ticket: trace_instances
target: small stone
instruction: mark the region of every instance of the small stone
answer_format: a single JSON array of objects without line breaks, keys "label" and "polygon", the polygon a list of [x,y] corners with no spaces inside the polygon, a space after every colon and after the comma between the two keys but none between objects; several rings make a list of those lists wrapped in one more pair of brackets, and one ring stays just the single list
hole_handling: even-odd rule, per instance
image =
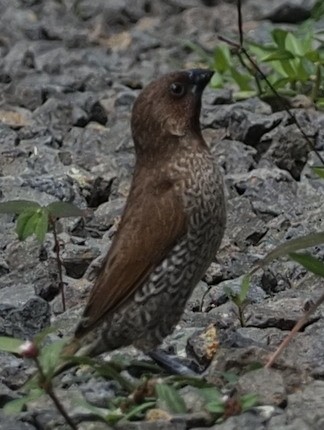
[{"label": "small stone", "polygon": [[239,378],[238,387],[241,394],[256,394],[258,403],[264,405],[273,405],[281,407],[285,407],[287,402],[287,395],[282,374],[278,371],[272,369],[262,368],[244,374]]}]

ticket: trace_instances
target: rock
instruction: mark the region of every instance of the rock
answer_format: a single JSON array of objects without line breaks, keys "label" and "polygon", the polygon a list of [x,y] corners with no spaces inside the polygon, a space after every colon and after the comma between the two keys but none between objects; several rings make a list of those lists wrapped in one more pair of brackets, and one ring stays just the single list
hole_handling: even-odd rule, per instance
[{"label": "rock", "polygon": [[255,159],[257,152],[255,149],[238,141],[223,139],[225,140],[217,141],[213,140],[211,143],[212,152],[217,158],[218,163],[223,167],[225,174],[231,174],[247,172],[254,168],[256,164]]},{"label": "rock", "polygon": [[31,339],[40,331],[50,325],[50,309],[48,303],[44,300],[38,297],[29,299],[26,304],[19,308],[8,309],[7,311],[0,320],[0,331],[2,336],[8,336],[26,339]]},{"label": "rock", "polygon": [[138,422],[121,422],[121,421],[116,425],[116,429],[121,430],[186,430],[187,427],[185,422],[179,423],[174,423],[170,421],[166,421]]},{"label": "rock", "polygon": [[297,418],[303,421],[311,428],[320,429],[324,422],[323,411],[321,405],[323,400],[324,390],[324,381],[313,381],[304,388],[304,390],[295,393],[288,396],[287,415],[288,420],[290,421]]},{"label": "rock", "polygon": [[273,405],[281,407],[285,407],[287,402],[287,396],[282,375],[279,371],[263,368],[261,369],[255,370],[246,373],[239,378],[238,385],[239,391],[244,394],[256,394],[258,403],[264,405]]},{"label": "rock", "polygon": [[[85,218],[65,219],[58,223],[67,308],[65,313],[58,293],[56,264],[52,235],[48,234],[42,246],[33,238],[19,243],[15,231],[15,215],[0,215],[0,328],[3,333],[29,337],[50,323],[58,325],[50,340],[63,333],[70,335],[79,319],[103,259],[111,244],[129,191],[134,155],[130,124],[132,105],[140,90],[158,74],[182,68],[201,67],[210,63],[215,47],[215,31],[229,35],[237,30],[236,2],[197,0],[75,1],[3,0],[1,4],[0,77],[1,100],[0,117],[0,200],[29,199],[44,205],[57,200],[72,202],[81,208],[91,207]],[[269,99],[261,100],[257,97],[235,102],[233,88],[209,89],[205,91],[201,118],[203,133],[224,174],[228,204],[227,230],[220,249],[202,281],[198,284],[174,333],[164,340],[162,347],[193,368],[197,368],[197,355],[206,367],[206,352],[214,352],[207,379],[223,387],[222,372],[235,372],[248,393],[265,384],[263,401],[283,406],[262,405],[213,425],[191,386],[182,388],[190,412],[157,420],[156,412],[146,413],[146,421],[118,423],[121,428],[155,429],[196,428],[282,430],[322,428],[320,387],[315,385],[324,376],[323,311],[321,306],[291,342],[268,375],[264,369],[255,370],[255,364],[263,365],[301,315],[322,293],[322,279],[310,275],[298,264],[284,258],[274,261],[252,277],[246,306],[240,321],[237,307],[224,292],[224,286],[236,293],[240,290],[242,277],[263,257],[278,245],[306,234],[324,230],[323,205],[324,183],[310,168],[319,164],[317,157],[307,146],[281,106]],[[104,400],[121,394],[111,381],[93,376],[89,371],[77,372],[69,370],[58,382],[60,397],[81,430],[111,428],[91,412],[75,406],[72,396],[82,400],[81,392],[94,406],[106,406]],[[316,0],[266,1],[246,0],[242,6],[245,37],[263,45],[268,43],[275,21],[298,21],[307,15]],[[47,397],[37,402],[35,413],[27,411],[9,419],[0,415],[0,427],[19,429],[23,427],[54,429],[67,427]],[[303,129],[322,153],[324,146],[324,117],[303,94],[286,99]],[[0,353],[0,379],[4,402],[20,394],[19,389],[34,370],[28,362],[7,353]],[[200,53],[178,39],[179,34],[207,52],[206,63]],[[143,371],[130,368],[122,373],[136,383]],[[321,261],[324,256],[324,248],[320,245],[308,251]],[[145,357],[132,347],[125,352],[132,358]]]},{"label": "rock", "polygon": [[244,414],[237,416],[230,417],[224,422],[213,426],[208,429],[213,430],[237,430],[238,428],[241,430],[265,430],[263,423],[263,418],[257,415],[252,412],[245,412]]},{"label": "rock", "polygon": [[35,429],[37,428],[30,424],[25,422],[19,421],[16,419],[6,415],[2,412],[0,415],[0,429],[3,430],[37,430]]},{"label": "rock", "polygon": [[259,167],[262,167],[262,165],[265,160],[269,160],[275,164],[280,168],[287,171],[292,175],[294,179],[299,180],[301,172],[307,161],[307,156],[310,151],[309,145],[301,134],[297,132],[295,126],[289,126],[287,127],[277,127],[274,133],[271,133],[271,137],[265,134],[261,139],[260,146],[267,145],[268,148],[262,157],[259,163]]}]

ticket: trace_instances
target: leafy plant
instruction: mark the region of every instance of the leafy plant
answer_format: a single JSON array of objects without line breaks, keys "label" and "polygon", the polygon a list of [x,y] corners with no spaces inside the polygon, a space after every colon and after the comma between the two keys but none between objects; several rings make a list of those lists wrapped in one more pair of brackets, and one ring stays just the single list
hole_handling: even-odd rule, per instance
[{"label": "leafy plant", "polygon": [[13,214],[17,215],[16,224],[16,230],[19,240],[25,240],[30,236],[35,235],[39,242],[43,242],[48,231],[51,229],[54,237],[55,248],[59,277],[59,290],[61,293],[63,310],[65,310],[65,299],[62,266],[60,255],[60,244],[57,236],[56,225],[57,219],[67,217],[78,217],[84,215],[84,211],[72,204],[60,201],[51,203],[46,206],[40,206],[37,202],[26,200],[12,200],[14,201],[0,202],[0,214]]},{"label": "leafy plant", "polygon": [[201,392],[205,398],[206,401],[205,406],[206,410],[213,414],[216,422],[222,421],[224,418],[228,418],[230,416],[236,415],[249,409],[257,405],[258,401],[257,395],[249,393],[241,396],[234,390],[229,396],[225,396],[221,394],[218,390],[213,387],[211,388],[207,388],[201,389]]},{"label": "leafy plant", "polygon": [[[314,30],[314,21],[323,16],[323,2],[319,0],[313,7],[311,19],[298,26],[297,30],[293,32],[276,27],[270,34],[270,42],[266,44],[259,44],[249,40],[245,41],[246,49],[256,58],[252,62],[247,60],[240,45],[231,42],[222,37],[220,39],[226,41],[218,44],[211,54],[206,52],[200,47],[190,42],[186,44],[192,49],[195,50],[214,72],[210,85],[215,88],[221,88],[225,86],[233,87],[235,99],[240,99],[258,95],[264,97],[273,96],[273,88],[282,96],[294,96],[298,94],[306,94],[319,107],[324,107],[324,88],[323,84],[324,64],[324,43],[322,38],[323,30]],[[261,75],[259,67],[263,70]]]},{"label": "leafy plant", "polygon": [[244,327],[246,323],[245,317],[244,315],[244,311],[247,304],[247,297],[250,287],[250,278],[249,274],[245,276],[244,277],[240,288],[240,292],[236,293],[228,287],[224,287],[224,291],[230,300],[236,305],[237,309],[238,316],[240,323],[241,327]]}]

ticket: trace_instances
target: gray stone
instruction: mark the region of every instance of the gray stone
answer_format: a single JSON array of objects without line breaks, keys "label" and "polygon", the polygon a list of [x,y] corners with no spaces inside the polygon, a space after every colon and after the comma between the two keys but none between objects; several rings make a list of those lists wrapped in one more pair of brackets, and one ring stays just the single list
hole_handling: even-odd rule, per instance
[{"label": "gray stone", "polygon": [[217,424],[210,428],[210,430],[237,430],[238,428],[241,430],[265,430],[266,428],[263,423],[263,418],[251,412],[246,412],[243,414],[238,416],[234,416],[230,417],[224,422],[220,424]]},{"label": "gray stone", "polygon": [[139,422],[125,422],[119,421],[115,427],[116,429],[121,430],[187,430],[186,422],[177,423],[165,421]]},{"label": "gray stone", "polygon": [[324,423],[324,412],[322,407],[324,395],[324,381],[314,381],[306,386],[303,390],[295,393],[288,396],[288,405],[286,411],[289,422],[290,420],[298,418],[302,420],[315,430],[320,430]]},{"label": "gray stone", "polygon": [[3,430],[36,430],[36,427],[28,423],[20,421],[12,417],[8,416],[3,413],[0,413],[0,429]]},{"label": "gray stone", "polygon": [[33,297],[20,308],[8,310],[4,316],[0,320],[0,331],[1,335],[27,339],[31,339],[40,331],[50,325],[50,307],[46,301],[38,297]]},{"label": "gray stone", "polygon": [[265,405],[273,405],[281,407],[285,406],[287,402],[287,395],[284,384],[284,380],[280,372],[272,369],[261,368],[246,373],[239,378],[238,388],[242,394],[256,394],[258,403]]}]

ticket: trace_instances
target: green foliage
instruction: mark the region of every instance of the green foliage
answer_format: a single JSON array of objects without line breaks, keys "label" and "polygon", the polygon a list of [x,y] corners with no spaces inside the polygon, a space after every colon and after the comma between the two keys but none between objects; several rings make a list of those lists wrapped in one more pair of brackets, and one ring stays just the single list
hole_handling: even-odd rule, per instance
[{"label": "green foliage", "polygon": [[254,269],[250,272],[252,273],[255,272],[258,268],[262,268],[269,264],[273,260],[287,255],[295,252],[301,250],[315,246],[320,245],[324,243],[324,232],[317,232],[319,233],[314,233],[306,235],[296,239],[293,239],[277,247],[272,251],[268,255],[258,262]]},{"label": "green foliage", "polygon": [[158,398],[165,403],[167,407],[171,412],[176,413],[186,413],[186,406],[184,401],[178,392],[173,386],[161,383],[157,383],[155,387],[156,393]]},{"label": "green foliage", "polygon": [[205,399],[206,403],[205,404],[205,408],[210,412],[219,416],[223,415],[225,411],[225,402],[223,397],[221,393],[214,387],[207,387],[209,388],[204,388],[200,390],[200,391]]},{"label": "green foliage", "polygon": [[62,350],[66,342],[66,341],[62,340],[58,340],[60,341],[53,342],[45,346],[41,349],[39,358],[39,362],[42,368],[43,373],[47,380],[51,380],[54,375],[55,371],[57,368],[60,361],[61,355]]},{"label": "green foliage", "polygon": [[317,275],[317,276],[324,277],[324,263],[315,258],[309,254],[305,253],[290,253],[289,255],[291,259],[292,259],[297,262],[309,271]]},{"label": "green foliage", "polygon": [[312,167],[312,169],[320,178],[324,178],[324,166],[316,166]]},{"label": "green foliage", "polygon": [[19,240],[24,240],[28,237],[34,234],[40,242],[43,242],[48,229],[48,210],[45,208],[40,208],[34,209],[30,208],[20,213],[17,219],[16,226],[16,232],[18,236]]},{"label": "green foliage", "polygon": [[48,230],[50,222],[54,222],[56,218],[69,217],[83,216],[84,212],[74,205],[66,202],[54,202],[45,207],[41,206],[36,202],[25,200],[13,200],[15,201],[0,202],[0,213],[5,214],[14,214],[18,215],[16,222],[16,230],[19,240],[24,240],[28,237],[34,235],[42,243]]},{"label": "green foliage", "polygon": [[324,4],[323,0],[317,0],[314,5],[311,12],[311,18],[316,21],[317,21],[323,17],[324,17]]},{"label": "green foliage", "polygon": [[23,396],[20,398],[6,403],[3,409],[5,413],[10,414],[16,414],[21,412],[24,408],[27,403],[36,400],[42,396],[45,392],[43,389],[39,388],[35,388],[30,390],[28,394]]},{"label": "green foliage", "polygon": [[[266,44],[259,44],[249,40],[245,40],[245,48],[254,56],[254,60],[273,87],[283,96],[294,96],[298,94],[307,94],[318,107],[324,107],[324,87],[323,83],[324,67],[324,44],[321,30],[315,30],[314,21],[324,16],[324,3],[320,0],[314,5],[311,18],[297,27],[296,31],[288,31],[281,28],[275,28],[270,35],[270,42]],[[212,54],[208,53],[191,43],[187,45],[195,50],[198,54],[215,72],[211,80],[211,87],[220,88],[227,86],[233,88],[236,99],[246,98],[257,95],[262,96],[273,95],[269,86],[252,63],[246,58],[241,49],[231,47],[227,44],[222,42],[217,45]]]},{"label": "green foliage", "polygon": [[23,345],[25,341],[23,340],[10,337],[1,336],[0,339],[0,351],[10,352],[15,354],[19,354],[22,346]]},{"label": "green foliage", "polygon": [[248,393],[249,394],[242,395],[240,399],[241,409],[242,407],[242,412],[246,411],[254,407],[258,404],[258,397],[256,394]]},{"label": "green foliage", "polygon": [[228,297],[237,307],[239,320],[242,327],[246,325],[245,324],[244,310],[247,304],[247,297],[250,287],[250,274],[246,274],[243,278],[240,290],[237,294],[228,287],[224,287],[224,291]]}]

